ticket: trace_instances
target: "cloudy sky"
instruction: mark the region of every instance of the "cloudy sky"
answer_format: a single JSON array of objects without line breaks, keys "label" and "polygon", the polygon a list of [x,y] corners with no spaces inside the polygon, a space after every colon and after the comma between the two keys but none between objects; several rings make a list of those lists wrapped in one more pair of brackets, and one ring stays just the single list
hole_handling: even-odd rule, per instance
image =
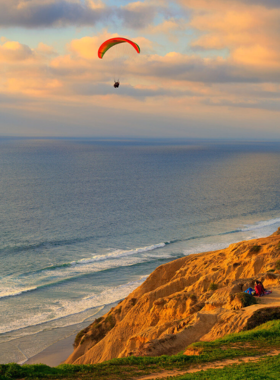
[{"label": "cloudy sky", "polygon": [[[280,0],[146,0],[140,1],[112,0],[0,0],[0,24],[1,28],[0,51],[0,136],[51,136],[180,137],[274,139],[280,140]],[[127,55],[120,55],[121,50],[108,52],[102,61],[97,56],[97,49],[103,41],[114,36],[120,36],[132,39],[141,46],[141,55],[132,50]],[[119,89],[113,89],[113,80],[120,75],[121,84]]]}]

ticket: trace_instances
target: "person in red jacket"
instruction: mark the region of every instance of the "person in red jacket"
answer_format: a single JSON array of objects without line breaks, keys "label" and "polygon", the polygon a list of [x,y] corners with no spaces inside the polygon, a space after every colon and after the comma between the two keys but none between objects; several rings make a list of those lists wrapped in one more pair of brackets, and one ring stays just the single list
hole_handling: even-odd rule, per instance
[{"label": "person in red jacket", "polygon": [[258,296],[262,296],[265,295],[265,290],[261,282],[257,280],[256,282],[255,289],[256,294],[254,295]]}]

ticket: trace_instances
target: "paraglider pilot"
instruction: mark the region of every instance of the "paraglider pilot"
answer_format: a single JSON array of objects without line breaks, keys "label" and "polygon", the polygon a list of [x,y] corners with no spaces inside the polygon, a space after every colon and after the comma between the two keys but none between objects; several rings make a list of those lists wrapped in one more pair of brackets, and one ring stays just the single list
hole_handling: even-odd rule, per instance
[{"label": "paraglider pilot", "polygon": [[118,88],[120,84],[119,81],[115,81],[114,84],[114,88]]}]

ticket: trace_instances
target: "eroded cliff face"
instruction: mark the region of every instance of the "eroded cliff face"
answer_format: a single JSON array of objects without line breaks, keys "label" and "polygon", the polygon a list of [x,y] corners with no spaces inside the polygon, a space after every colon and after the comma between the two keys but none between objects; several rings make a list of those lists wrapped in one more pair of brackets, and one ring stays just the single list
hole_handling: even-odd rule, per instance
[{"label": "eroded cliff face", "polygon": [[[114,358],[118,358],[131,355],[140,356],[156,356],[166,354],[175,354],[185,349],[189,344],[201,340],[209,341],[223,336],[229,333],[241,331],[250,328],[269,319],[280,316],[280,272],[277,268],[277,262],[280,258],[280,227],[277,232],[267,238],[252,240],[230,245],[227,249],[187,256],[158,267],[148,278],[145,282],[108,313],[77,335],[75,350],[65,363],[83,364],[97,363]],[[279,294],[279,299],[268,296],[258,304],[246,307],[246,302],[241,293],[254,283],[256,279],[263,281],[264,286],[273,287],[273,294]]]}]

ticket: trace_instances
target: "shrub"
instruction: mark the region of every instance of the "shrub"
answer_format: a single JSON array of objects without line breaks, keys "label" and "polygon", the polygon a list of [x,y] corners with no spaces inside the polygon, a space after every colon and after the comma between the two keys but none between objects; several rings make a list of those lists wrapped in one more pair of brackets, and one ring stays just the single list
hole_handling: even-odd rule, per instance
[{"label": "shrub", "polygon": [[211,283],[209,287],[210,292],[211,291],[214,291],[218,289],[218,284],[214,283]]},{"label": "shrub", "polygon": [[81,331],[77,334],[74,342],[73,345],[75,348],[80,344],[81,340],[84,335],[84,331],[83,330]]},{"label": "shrub", "polygon": [[105,323],[109,323],[110,325],[111,330],[114,326],[115,326],[116,322],[112,315],[110,315],[105,319]]},{"label": "shrub", "polygon": [[247,293],[242,292],[237,294],[236,297],[238,297],[242,303],[243,307],[251,306],[252,305],[257,304],[256,298],[251,295]]},{"label": "shrub", "polygon": [[12,363],[8,365],[7,368],[5,375],[6,377],[11,378],[18,378],[22,377],[22,370],[21,366],[15,363]]},{"label": "shrub", "polygon": [[137,302],[137,298],[131,298],[130,302],[132,306],[135,306]]},{"label": "shrub", "polygon": [[104,318],[105,317],[101,317],[97,319],[96,318],[95,323],[100,323]]},{"label": "shrub", "polygon": [[86,336],[83,336],[80,342],[81,345],[85,342],[86,338]]},{"label": "shrub", "polygon": [[251,253],[257,253],[261,250],[261,246],[257,245],[255,245],[251,247],[250,250]]}]

